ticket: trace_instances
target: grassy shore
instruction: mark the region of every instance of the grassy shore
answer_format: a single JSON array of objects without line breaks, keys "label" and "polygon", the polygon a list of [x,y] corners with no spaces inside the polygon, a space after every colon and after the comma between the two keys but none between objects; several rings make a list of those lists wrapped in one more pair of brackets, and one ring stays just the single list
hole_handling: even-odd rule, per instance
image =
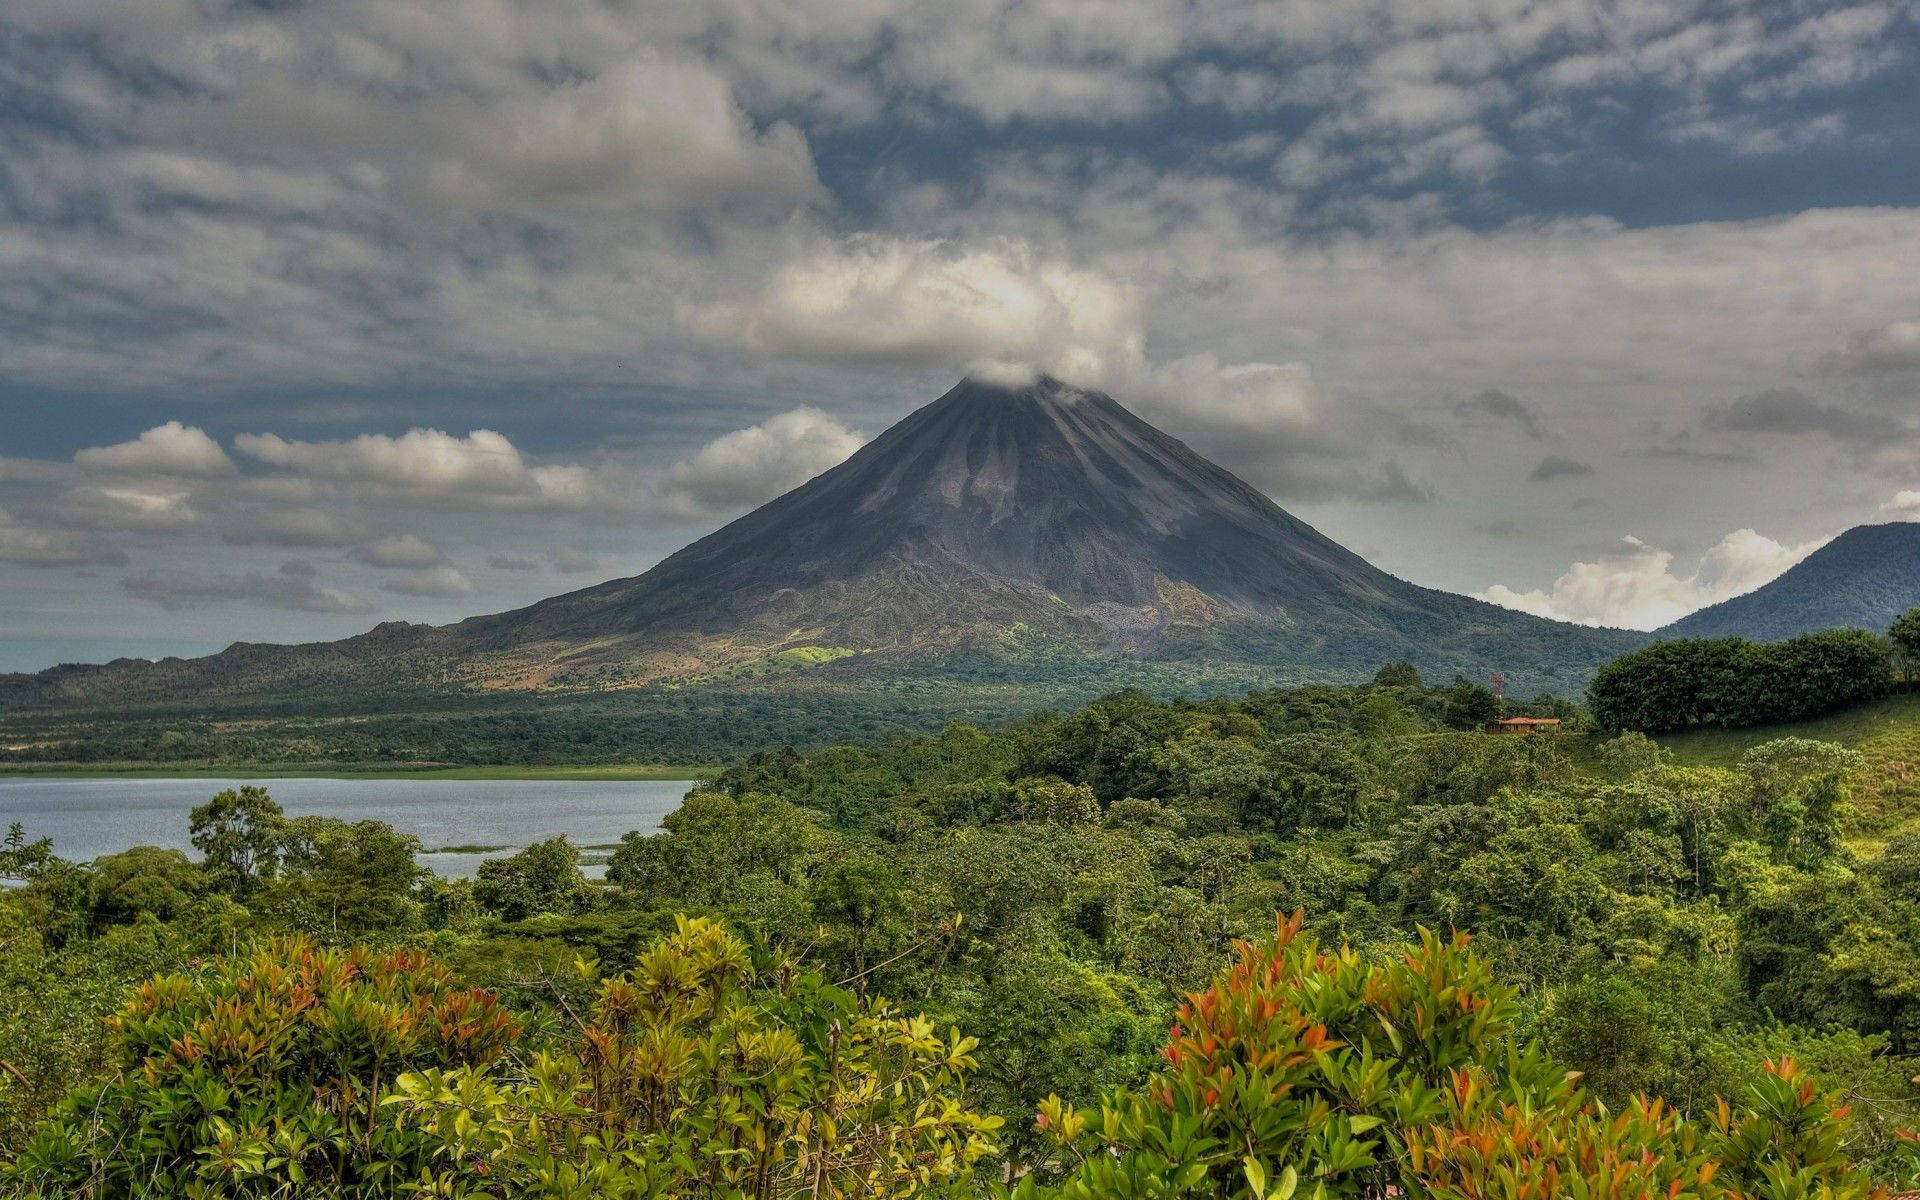
[{"label": "grassy shore", "polygon": [[0,764],[0,778],[205,778],[238,779],[294,778],[492,780],[571,780],[594,781],[645,780],[685,780],[710,778],[719,771],[717,767],[662,764],[456,766],[439,764],[347,763],[188,763]]}]

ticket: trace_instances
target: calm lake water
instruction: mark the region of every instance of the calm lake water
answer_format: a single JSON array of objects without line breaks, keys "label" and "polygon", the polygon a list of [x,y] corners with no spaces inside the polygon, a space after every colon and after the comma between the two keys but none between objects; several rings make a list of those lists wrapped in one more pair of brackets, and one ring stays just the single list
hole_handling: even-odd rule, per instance
[{"label": "calm lake water", "polygon": [[[422,840],[421,864],[445,877],[471,876],[483,859],[502,856],[561,833],[583,848],[610,845],[628,831],[656,832],[663,817],[677,808],[694,781],[458,780],[418,779],[138,779],[0,779],[0,835],[11,822],[23,822],[28,838],[52,837],[57,855],[83,861],[143,844],[189,851],[189,811],[219,791],[245,783],[263,784],[289,816],[320,815],[347,821],[378,819]],[[605,856],[588,849],[588,874],[598,876],[604,867],[591,861]],[[505,847],[483,852],[447,852],[446,847]]]}]

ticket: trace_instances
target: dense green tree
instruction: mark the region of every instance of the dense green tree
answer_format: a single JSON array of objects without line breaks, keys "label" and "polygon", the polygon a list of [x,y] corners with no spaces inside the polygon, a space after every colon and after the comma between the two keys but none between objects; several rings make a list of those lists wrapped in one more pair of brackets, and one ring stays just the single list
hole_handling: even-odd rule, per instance
[{"label": "dense green tree", "polygon": [[541,913],[570,914],[580,911],[590,903],[590,888],[580,866],[581,852],[563,834],[531,846],[507,858],[486,860],[479,866],[473,886],[473,897],[478,906],[509,921],[520,921]]},{"label": "dense green tree", "polygon": [[1384,687],[1419,688],[1423,686],[1421,676],[1413,664],[1403,661],[1383,665],[1375,674],[1372,681],[1375,686]]},{"label": "dense green tree", "polygon": [[835,969],[863,995],[869,990],[871,969],[877,960],[876,951],[892,946],[889,935],[906,912],[901,876],[888,861],[871,851],[855,849],[825,865],[813,879],[810,890],[813,915],[820,922],[841,964]]},{"label": "dense green tree", "polygon": [[333,942],[360,941],[417,927],[422,916],[414,890],[424,873],[415,860],[421,848],[416,836],[400,834],[384,822],[365,820],[349,823],[318,815],[281,820],[276,854],[279,866],[275,877],[255,887],[249,904],[285,932],[304,932]]},{"label": "dense green tree", "polygon": [[[1081,1106],[1114,1089],[1137,1099],[1175,1081],[1152,1053],[1175,1008],[1281,912],[1304,908],[1322,960],[1342,965],[1331,983],[1289,949],[1262,965],[1319,997],[1310,1011],[1346,1036],[1343,989],[1400,987],[1374,967],[1403,961],[1422,928],[1469,934],[1501,988],[1514,988],[1506,1048],[1538,1038],[1628,1124],[1643,1089],[1674,1102],[1697,1149],[1722,1138],[1751,1189],[1750,1099],[1802,1105],[1777,1066],[1788,1055],[1858,1104],[1858,1150],[1889,1185],[1915,1181],[1895,1131],[1920,1123],[1920,843],[1905,835],[1901,764],[1802,739],[1706,738],[1731,766],[1686,765],[1637,732],[1606,740],[1497,737],[1447,729],[1451,690],[1394,685],[1292,687],[1197,703],[1122,693],[1069,714],[1043,714],[997,730],[955,725],[935,735],[885,734],[856,747],[755,754],[693,792],[657,833],[624,838],[602,885],[582,879],[573,847],[550,845],[490,864],[474,882],[420,878],[408,842],[384,827],[281,817],[242,907],[184,858],[155,850],[74,865],[17,835],[10,851],[25,885],[1,895],[0,1058],[43,1065],[57,1082],[27,1094],[0,1069],[0,1119],[21,1124],[82,1075],[104,1069],[112,993],[129,939],[207,966],[257,933],[301,927],[327,940],[434,945],[463,986],[483,986],[526,1015],[530,1032],[503,1064],[460,1077],[461,1095],[413,1094],[382,1113],[471,1122],[520,1186],[535,1144],[557,1172],[601,1169],[578,1142],[502,1137],[518,1121],[596,1122],[633,1109],[582,1084],[587,1031],[606,1032],[598,989],[635,967],[637,984],[678,988],[692,975],[646,980],[646,962],[681,973],[689,962],[651,949],[689,909],[733,924],[756,983],[728,991],[749,1013],[741,1035],[825,1047],[889,998],[986,1039],[962,1103],[1008,1120],[995,1176],[1048,1188],[1081,1164],[1028,1119],[1050,1090]],[[1549,1140],[1600,1136],[1594,1113],[1577,1106],[1517,1127]],[[1201,1186],[1210,1199],[1247,1183],[1244,1166],[1210,1161]],[[1167,1183],[1125,1137],[1097,1149],[1142,1168],[1142,1186]],[[738,1049],[698,1022],[672,1026],[709,1056]],[[1241,1134],[1202,1094],[1180,1120]],[[1495,1115],[1472,1108],[1464,1135],[1497,1147]],[[1333,1057],[1387,1054],[1371,1025]],[[73,1021],[36,1017],[34,987],[70,1006]],[[1642,1129],[1659,1156],[1675,1116],[1664,1109]],[[1296,1184],[1336,1191],[1356,1178],[1335,1167]],[[1403,1044],[1423,1018],[1384,999]],[[808,975],[837,996],[823,1007],[790,986]],[[629,1150],[693,1146],[664,1128]],[[1421,1131],[1420,1150],[1453,1171],[1462,1165]],[[1848,788],[1875,788],[1872,813],[1853,813]],[[1451,1195],[1459,1177],[1432,1175],[1433,1195]],[[1263,990],[1276,1018],[1295,1000]],[[1447,946],[1427,968],[1460,968]],[[1502,1071],[1472,1050],[1466,1069]],[[1733,1103],[1721,1129],[1714,1097]]]},{"label": "dense green tree", "polygon": [[148,919],[166,923],[185,916],[206,886],[205,874],[181,851],[139,845],[122,853],[103,856],[93,861],[93,920],[96,928]]},{"label": "dense green tree", "polygon": [[191,843],[203,856],[204,867],[213,886],[237,896],[246,897],[262,880],[271,878],[277,873],[285,813],[262,786],[246,785],[221,791],[189,814]]},{"label": "dense green tree", "polygon": [[1456,677],[1446,696],[1445,719],[1450,727],[1458,729],[1477,729],[1502,715],[1503,709],[1501,699],[1490,690],[1465,678]]},{"label": "dense green tree", "polygon": [[1879,638],[1860,630],[1833,630],[1759,645],[1738,639],[1700,639],[1659,642],[1602,666],[1588,689],[1588,704],[1595,720],[1606,730],[1661,733],[1707,723],[1739,727],[1804,719],[1856,705],[1886,694],[1892,680],[1886,648]]},{"label": "dense green tree", "polygon": [[1839,843],[1840,827],[1848,808],[1847,774],[1863,765],[1863,756],[1838,744],[1790,736],[1757,746],[1742,757],[1740,767],[1749,780],[1748,833],[1770,846],[1776,860],[1812,867],[1832,855]]},{"label": "dense green tree", "polygon": [[798,883],[815,853],[832,839],[801,807],[777,796],[751,791],[735,794],[720,790],[696,789],[664,821],[659,835],[627,834],[610,857],[606,878],[627,903],[640,907],[717,907],[729,904],[743,889],[764,881],[788,888]]},{"label": "dense green tree", "polygon": [[1903,682],[1911,686],[1920,675],[1920,606],[1907,611],[1894,621],[1888,632],[1888,636],[1897,656]]}]

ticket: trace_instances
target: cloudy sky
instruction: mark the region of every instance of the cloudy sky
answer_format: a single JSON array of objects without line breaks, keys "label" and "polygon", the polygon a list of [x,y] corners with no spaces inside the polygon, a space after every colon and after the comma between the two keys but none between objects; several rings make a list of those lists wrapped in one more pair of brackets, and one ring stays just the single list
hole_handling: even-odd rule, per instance
[{"label": "cloudy sky", "polygon": [[346,635],[385,619],[445,621],[641,569],[687,540],[835,462],[981,361],[1029,363],[1104,388],[1397,575],[1572,619],[1649,626],[1761,582],[1848,525],[1920,515],[1920,15],[1914,4],[1620,0],[683,0],[6,0],[0,27],[0,669]]}]

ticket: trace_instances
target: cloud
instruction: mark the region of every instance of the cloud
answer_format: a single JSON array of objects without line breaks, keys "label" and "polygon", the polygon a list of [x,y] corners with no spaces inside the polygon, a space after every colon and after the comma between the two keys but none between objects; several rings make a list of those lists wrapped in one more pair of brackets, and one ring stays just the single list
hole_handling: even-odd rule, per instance
[{"label": "cloud", "polygon": [[149,474],[197,477],[218,477],[235,473],[235,466],[218,444],[200,429],[174,420],[147,430],[134,440],[106,446],[81,449],[74,454],[74,462],[86,470],[131,474]]},{"label": "cloud", "polygon": [[355,557],[367,565],[385,569],[415,569],[436,566],[444,562],[444,556],[440,550],[414,534],[409,533],[379,538],[364,544],[355,550]]},{"label": "cloud", "polygon": [[1514,425],[1531,437],[1538,439],[1543,435],[1539,419],[1532,406],[1509,393],[1495,389],[1488,389],[1469,399],[1459,403],[1455,408],[1462,416],[1489,418]]},{"label": "cloud", "polygon": [[317,585],[312,577],[289,564],[278,573],[270,575],[257,572],[200,576],[143,572],[127,576],[121,586],[130,595],[169,610],[199,607],[208,602],[231,602],[304,613],[340,615],[363,615],[376,611],[372,603],[346,592]]},{"label": "cloud", "polygon": [[1131,289],[1100,273],[1070,266],[1017,239],[990,239],[970,243],[865,235],[806,247],[775,268],[758,292],[743,299],[687,304],[680,309],[680,325],[708,342],[839,361],[958,366],[983,359],[1028,365],[1078,383],[1096,382],[1141,360],[1139,301]]},{"label": "cloud", "polygon": [[425,106],[415,138],[380,132],[362,140],[368,150],[412,157],[395,161],[408,185],[459,211],[498,209],[538,213],[580,204],[679,210],[738,204],[776,208],[825,201],[805,136],[791,123],[775,120],[760,130],[736,104],[729,83],[704,64],[641,50],[630,61],[610,63],[594,77],[560,83],[535,93],[470,104],[449,95]]},{"label": "cloud", "polygon": [[408,596],[449,598],[472,595],[476,590],[473,584],[458,570],[452,567],[443,566],[412,570],[381,584],[383,590]]},{"label": "cloud", "polygon": [[559,547],[554,550],[550,557],[555,570],[562,574],[580,574],[598,571],[600,567],[599,561],[591,555],[570,547]]},{"label": "cloud", "polygon": [[1920,369],[1920,321],[1897,321],[1857,334],[1843,349],[1824,355],[1815,366],[1817,370],[1828,373],[1865,375],[1903,372]]},{"label": "cloud", "polygon": [[720,436],[668,470],[657,494],[665,512],[677,517],[695,519],[747,509],[778,496],[843,461],[863,444],[866,438],[816,408],[799,408],[780,414],[761,423]]},{"label": "cloud", "polygon": [[540,561],[536,558],[526,556],[507,554],[490,554],[487,559],[488,564],[492,569],[519,572],[537,572],[541,567]]},{"label": "cloud", "polygon": [[1528,475],[1529,482],[1549,482],[1555,479],[1592,476],[1595,472],[1590,465],[1570,458],[1550,456],[1541,461]]},{"label": "cloud", "polygon": [[0,510],[0,562],[36,567],[62,567],[124,564],[128,559],[124,552],[99,536],[17,522],[5,510]]},{"label": "cloud", "polygon": [[1920,518],[1920,489],[1907,489],[1899,492],[1889,501],[1882,506],[1881,512],[1905,517],[1909,516]]},{"label": "cloud", "polygon": [[369,497],[384,501],[429,507],[479,506],[502,511],[578,511],[594,503],[594,480],[588,468],[574,465],[533,466],[503,434],[480,428],[461,438],[436,429],[416,428],[398,437],[368,433],[349,440],[316,442],[291,441],[274,434],[241,434],[234,440],[238,451],[262,463],[357,486]]},{"label": "cloud", "polygon": [[1646,447],[1638,452],[1645,457],[1671,460],[1695,466],[1734,467],[1752,465],[1757,461],[1754,453],[1741,449],[1693,446],[1690,438],[1682,434],[1666,445]]},{"label": "cloud", "polygon": [[1703,607],[1752,590],[1769,582],[1831,539],[1823,537],[1790,547],[1747,528],[1728,534],[1704,554],[1690,574],[1674,571],[1675,555],[1629,535],[1616,550],[1593,561],[1576,562],[1547,589],[1518,590],[1499,584],[1474,594],[1477,598],[1543,617],[1586,624],[1648,630],[1658,628]]},{"label": "cloud", "polygon": [[1397,462],[1374,464],[1367,461],[1379,439],[1372,413],[1351,410],[1341,415],[1330,412],[1308,368],[1302,363],[1254,363],[1223,365],[1211,355],[1195,355],[1145,370],[1143,379],[1121,396],[1142,415],[1280,498],[1310,500],[1340,497],[1368,502],[1421,503],[1432,499],[1432,491],[1411,481]]},{"label": "cloud", "polygon": [[285,510],[254,512],[228,529],[222,537],[231,543],[240,545],[261,544],[293,548],[320,548],[349,546],[361,541],[367,533],[358,524],[337,514],[316,508],[297,508]]},{"label": "cloud", "polygon": [[1836,440],[1863,446],[1874,446],[1912,434],[1905,423],[1865,409],[1823,403],[1797,388],[1775,388],[1741,397],[1708,417],[1709,426],[1723,430],[1785,436],[1823,434]]},{"label": "cloud", "polygon": [[205,523],[207,515],[195,506],[190,491],[161,486],[106,484],[74,488],[65,495],[58,508],[58,519],[63,526],[103,530],[166,532],[192,528]]}]

